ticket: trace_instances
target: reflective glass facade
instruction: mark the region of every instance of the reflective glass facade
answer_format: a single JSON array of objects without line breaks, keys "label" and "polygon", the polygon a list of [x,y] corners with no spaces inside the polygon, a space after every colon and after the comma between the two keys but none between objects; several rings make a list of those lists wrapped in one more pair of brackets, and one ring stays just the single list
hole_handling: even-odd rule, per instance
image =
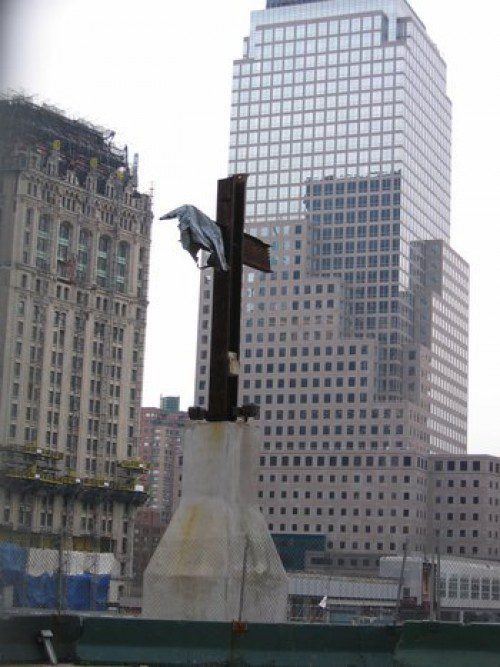
[{"label": "reflective glass facade", "polygon": [[[451,105],[446,93],[446,66],[419,19],[404,0],[331,0],[316,3],[268,0],[268,9],[252,13],[250,36],[245,40],[243,57],[234,63],[229,172],[248,173],[247,230],[272,244],[272,276],[246,271],[244,287],[240,395],[243,401],[260,403],[263,433],[262,492],[271,530],[331,532],[322,515],[321,500],[305,515],[290,516],[292,504],[300,506],[305,493],[326,494],[327,475],[306,473],[304,466],[322,467],[317,451],[442,451],[457,453],[466,450],[467,388],[468,266],[449,246]],[[210,303],[210,275],[202,278],[196,399],[203,406],[207,398]],[[423,550],[425,529],[424,494],[416,487],[405,500],[414,501],[414,548]],[[283,477],[293,479],[299,494],[275,507],[270,499],[287,492],[280,484]],[[286,471],[295,458],[299,469]]]}]

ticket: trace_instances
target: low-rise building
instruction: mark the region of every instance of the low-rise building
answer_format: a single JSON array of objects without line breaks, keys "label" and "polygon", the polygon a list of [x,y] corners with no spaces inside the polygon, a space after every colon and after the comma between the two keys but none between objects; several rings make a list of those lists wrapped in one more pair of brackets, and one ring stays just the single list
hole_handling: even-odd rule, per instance
[{"label": "low-rise building", "polygon": [[381,557],[378,575],[369,577],[302,573],[289,573],[289,620],[297,622],[342,623],[356,624],[371,623],[382,623],[398,619],[422,619],[437,618],[441,620],[469,622],[473,621],[500,622],[500,563],[489,561],[479,561],[463,558],[409,556]]},{"label": "low-rise building", "polygon": [[429,507],[428,515],[430,547],[434,550],[438,549],[442,554],[472,558],[500,560],[499,532],[500,528],[500,458],[486,455],[434,455],[429,462],[429,480],[428,485]]}]

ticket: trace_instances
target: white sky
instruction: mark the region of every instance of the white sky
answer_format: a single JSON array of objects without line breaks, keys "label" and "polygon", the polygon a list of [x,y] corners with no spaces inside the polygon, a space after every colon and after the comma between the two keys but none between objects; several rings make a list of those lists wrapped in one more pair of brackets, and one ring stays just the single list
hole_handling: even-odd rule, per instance
[{"label": "white sky", "polygon": [[[7,47],[1,73],[4,87],[35,95],[36,101],[47,101],[73,114],[117,131],[116,140],[140,155],[140,188],[147,191],[153,182],[155,218],[176,206],[190,202],[215,216],[216,180],[227,175],[230,95],[232,60],[241,56],[243,37],[248,34],[250,10],[263,8],[266,0],[104,0],[0,0],[0,16]],[[500,22],[500,5],[494,0],[484,0],[476,5],[448,0],[413,0],[413,5],[448,64],[448,93],[454,104],[452,216],[452,244],[471,264],[470,426],[469,450],[500,454],[500,340],[500,252],[500,218],[498,214],[500,135],[498,131],[500,92],[498,26]],[[161,394],[181,395],[181,405],[186,409],[193,399],[198,287],[198,272],[189,255],[180,249],[175,221],[154,223],[152,245],[144,396],[143,405],[157,405]]]}]

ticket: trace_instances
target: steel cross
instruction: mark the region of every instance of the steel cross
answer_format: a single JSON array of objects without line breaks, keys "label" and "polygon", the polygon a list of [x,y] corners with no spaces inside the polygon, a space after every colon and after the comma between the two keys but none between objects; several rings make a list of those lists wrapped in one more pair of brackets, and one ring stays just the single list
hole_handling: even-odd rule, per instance
[{"label": "steel cross", "polygon": [[190,408],[189,414],[192,419],[204,418],[210,421],[234,421],[239,416],[254,416],[257,411],[250,406],[238,408],[238,390],[242,273],[243,265],[265,272],[271,272],[269,252],[269,245],[254,237],[244,233],[245,198],[247,174],[238,174],[218,181],[217,210],[217,221],[222,231],[226,259],[229,266],[229,271],[213,270],[213,279],[209,392],[207,410],[200,408]]}]

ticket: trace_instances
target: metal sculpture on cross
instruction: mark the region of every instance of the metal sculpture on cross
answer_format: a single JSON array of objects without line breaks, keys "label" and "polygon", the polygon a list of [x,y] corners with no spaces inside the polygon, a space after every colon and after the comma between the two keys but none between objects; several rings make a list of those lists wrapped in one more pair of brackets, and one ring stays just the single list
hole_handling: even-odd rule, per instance
[{"label": "metal sculpture on cross", "polygon": [[183,206],[165,215],[160,219],[178,218],[182,245],[195,259],[201,248],[209,253],[208,265],[214,268],[213,280],[209,392],[207,409],[199,407],[189,408],[190,419],[205,419],[209,421],[234,421],[239,416],[256,416],[259,409],[255,406],[238,407],[238,390],[242,277],[243,265],[265,272],[271,272],[269,252],[269,245],[244,232],[245,195],[247,175],[239,174],[218,181],[217,218],[216,223],[193,206]]}]

